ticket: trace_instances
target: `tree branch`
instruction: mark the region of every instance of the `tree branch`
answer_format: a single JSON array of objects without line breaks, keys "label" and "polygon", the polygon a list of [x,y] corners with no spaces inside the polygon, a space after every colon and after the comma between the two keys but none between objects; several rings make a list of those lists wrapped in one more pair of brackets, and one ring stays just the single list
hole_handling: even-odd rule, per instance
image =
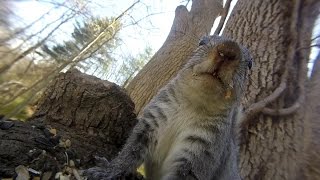
[{"label": "tree branch", "polygon": [[320,44],[312,44],[309,46],[301,47],[297,48],[297,52],[298,51],[306,49],[312,49],[310,48],[316,47],[320,48]]},{"label": "tree branch", "polygon": [[60,22],[54,29],[47,34],[47,36],[42,39],[42,40],[38,42],[34,45],[30,47],[26,50],[23,52],[13,60],[12,61],[11,63],[7,64],[0,68],[0,75],[4,73],[9,70],[12,66],[20,60],[25,57],[30,53],[41,46],[57,29],[62,25],[74,17],[77,14],[73,14],[73,15]]},{"label": "tree branch", "polygon": [[297,0],[295,3],[293,13],[291,18],[290,31],[291,40],[290,44],[288,48],[288,58],[285,64],[284,69],[284,73],[282,74],[280,84],[278,88],[276,88],[274,92],[267,97],[260,101],[251,105],[244,113],[242,117],[240,122],[242,122],[242,127],[248,125],[253,116],[261,112],[265,112],[270,115],[274,115],[278,113],[278,115],[289,113],[292,111],[295,112],[296,108],[300,108],[300,102],[304,100],[304,88],[303,84],[304,78],[302,77],[305,70],[305,65],[301,59],[300,64],[299,62],[300,67],[299,72],[298,86],[300,91],[299,92],[299,96],[297,102],[292,107],[276,110],[265,107],[270,103],[276,100],[286,88],[289,74],[289,70],[293,63],[296,57],[298,41],[298,22],[299,14],[300,10],[301,0]]},{"label": "tree branch", "polygon": [[[22,33],[26,31],[25,30],[29,29],[31,27],[37,23],[47,15],[50,13],[51,13],[52,10],[56,8],[51,8],[50,10],[43,14],[37,19],[29,24],[22,28],[17,29],[19,30],[13,30],[15,31],[11,34],[12,35],[4,39],[0,39],[0,44],[4,43],[8,41],[9,41],[12,36],[17,36]],[[55,20],[54,22],[56,22]],[[32,34],[31,36],[33,36]],[[29,39],[28,37],[27,39]]]},{"label": "tree branch", "polygon": [[223,9],[221,16],[221,18],[219,22],[218,26],[215,31],[214,33],[215,35],[219,35],[225,23],[226,18],[229,12],[230,6],[232,0],[227,0],[224,8]]},{"label": "tree branch", "polygon": [[320,35],[317,35],[317,36],[311,39],[311,42],[315,41],[316,39],[320,38]]},{"label": "tree branch", "polygon": [[[295,58],[299,61],[298,68],[299,66],[298,75],[298,93],[299,91],[298,97],[295,103],[293,103],[290,107],[278,109],[264,108],[262,112],[268,115],[275,116],[284,116],[289,115],[296,112],[301,106],[301,105],[305,100],[305,75],[307,72],[307,67],[306,63],[303,58],[300,57],[298,60],[298,57],[296,55],[296,53],[302,48],[296,48],[294,52],[295,52],[292,60],[293,62]],[[293,26],[294,29],[292,29],[294,37],[298,37],[298,33],[296,28],[297,28],[298,27],[297,25],[295,29]],[[295,11],[293,11],[297,13],[294,13],[297,17],[299,13],[299,9],[296,7]],[[296,6],[299,6],[300,0],[296,3],[299,4]],[[298,45],[298,42],[296,42],[296,45]]]},{"label": "tree branch", "polygon": [[307,64],[302,60],[304,59],[300,59],[299,68],[298,86],[299,88],[299,96],[294,104],[289,107],[285,108],[277,109],[266,108],[268,107],[263,108],[262,112],[268,115],[275,116],[286,116],[296,112],[301,106],[302,102],[303,103],[305,99],[304,93],[305,95],[305,83],[304,85],[305,79],[306,70],[307,68],[305,64]]},{"label": "tree branch", "polygon": [[245,119],[249,119],[253,117],[256,114],[260,112],[270,103],[276,100],[286,88],[287,86],[286,82],[281,82],[279,86],[274,90],[274,92],[262,100],[258,102],[253,104],[246,110],[244,114],[245,118]]},{"label": "tree branch", "polygon": [[286,116],[291,114],[297,111],[301,106],[301,105],[298,101],[296,102],[291,106],[287,108],[278,109],[274,109],[268,108],[267,107],[263,108],[262,112],[265,114],[272,116]]}]

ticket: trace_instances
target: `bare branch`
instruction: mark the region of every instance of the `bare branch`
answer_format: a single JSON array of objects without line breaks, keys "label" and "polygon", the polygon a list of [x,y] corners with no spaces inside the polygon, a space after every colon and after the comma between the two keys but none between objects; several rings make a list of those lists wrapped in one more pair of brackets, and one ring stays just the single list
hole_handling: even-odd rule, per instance
[{"label": "bare branch", "polygon": [[308,49],[312,49],[310,48],[316,47],[320,48],[320,44],[311,44],[313,45],[302,47],[300,47],[296,50],[298,51]]},{"label": "bare branch", "polygon": [[25,86],[22,82],[13,80],[10,80],[12,81],[2,83],[1,85],[0,83],[0,90],[3,89],[8,86],[13,85],[18,85],[22,87],[26,87]]},{"label": "bare branch", "polygon": [[299,96],[294,104],[289,107],[285,108],[277,109],[266,108],[268,107],[263,108],[262,112],[268,115],[275,116],[286,116],[295,113],[301,106],[305,99],[305,78],[306,70],[307,68],[305,64],[307,64],[302,60],[304,59],[300,59],[299,68],[298,86],[299,88]]},{"label": "bare branch", "polygon": [[[36,32],[32,34],[27,36],[20,44],[15,47],[16,48],[11,49],[11,51],[14,51],[22,47],[23,43],[24,45],[26,41],[30,40],[34,37],[40,34],[46,30],[47,30],[47,28],[51,26],[51,25],[56,23],[62,19],[66,16],[67,12],[65,12],[65,13],[55,20],[45,25],[43,28]],[[57,24],[59,25],[55,27],[54,30],[57,29],[58,29],[59,26],[61,26],[61,24]],[[0,57],[0,58],[4,58],[7,56],[5,55],[4,55]],[[73,15],[73,16],[73,18],[76,14],[72,14],[71,13],[71,17]],[[70,16],[70,14],[68,15]],[[1,70],[0,72],[1,74]],[[67,18],[68,20],[68,17]],[[71,19],[72,17],[70,18]],[[8,53],[7,54],[8,56]]]},{"label": "bare branch", "polygon": [[[64,3],[58,3],[60,2],[52,1],[40,0],[38,1],[54,5],[59,7],[63,7],[76,13],[79,11],[79,10],[78,10],[66,5],[66,3],[67,1],[62,2]],[[87,7],[88,2],[87,2],[79,8],[80,10],[84,9],[85,9],[86,5]]]},{"label": "bare branch", "polygon": [[[284,66],[284,72],[281,77],[280,85],[279,86],[274,92],[264,99],[258,102],[251,105],[244,113],[240,122],[242,122],[242,126],[248,125],[252,117],[258,113],[262,112],[263,110],[268,113],[273,114],[275,114],[274,111],[266,107],[268,104],[276,100],[286,88],[287,86],[288,77],[289,73],[289,70],[296,57],[298,41],[297,36],[298,38],[298,22],[297,22],[299,14],[299,9],[301,2],[301,0],[297,0],[295,3],[294,9],[291,22],[290,27],[291,42],[288,48],[288,58]],[[305,70],[305,65],[301,59],[299,66],[300,64],[299,74],[298,85],[300,89],[300,93],[299,97],[297,101],[298,103],[304,100],[303,93],[304,95],[303,77],[303,73]],[[283,114],[285,114],[285,112],[290,112],[291,110],[295,110],[295,107],[300,107],[300,105],[298,104],[289,108],[289,111],[286,107],[285,109],[284,107]]]},{"label": "bare branch", "polygon": [[[275,116],[278,115],[282,116],[289,115],[296,112],[301,106],[305,99],[305,76],[307,69],[306,63],[305,63],[304,59],[300,58],[299,61],[299,71],[298,81],[299,93],[298,97],[295,103],[291,106],[287,108],[277,109],[265,108],[264,107],[263,112],[269,115]],[[296,49],[296,53],[298,50],[299,49]],[[297,35],[298,33],[294,34]],[[295,56],[294,57],[295,59]]]},{"label": "bare branch", "polygon": [[184,5],[187,7],[191,0],[187,0],[186,4]]},{"label": "bare branch", "polygon": [[266,108],[268,107],[263,108],[262,112],[265,114],[273,116],[285,116],[295,113],[301,106],[302,105],[298,102],[296,102],[291,106],[287,108],[277,109]]},{"label": "bare branch", "polygon": [[220,34],[221,31],[225,23],[226,18],[229,12],[230,6],[232,0],[227,0],[224,8],[223,9],[221,16],[221,18],[219,22],[218,26],[215,31],[214,34],[216,35]]},{"label": "bare branch", "polygon": [[[30,92],[29,96],[34,96],[42,89],[47,85],[49,81],[50,81],[60,72],[68,66],[72,67],[77,63],[82,60],[83,55],[84,55],[89,52],[88,51],[100,38],[104,36],[108,29],[110,28],[131,9],[138,3],[140,2],[139,0],[135,2],[118,16],[115,18],[113,22],[103,29],[101,31],[93,40],[86,44],[86,46],[79,52],[80,53],[71,59],[71,60],[64,63],[54,70],[49,73],[43,78],[39,80],[31,86],[25,90],[19,93],[8,101],[2,104],[7,104],[3,106],[7,106],[9,101],[10,102],[14,100],[24,94],[28,92]],[[29,102],[33,99],[29,98],[20,103],[23,105],[19,106],[18,106],[14,109],[5,117],[3,118],[9,118],[15,115],[21,111],[22,107],[23,107]],[[111,40],[112,38],[111,36],[106,42]]]},{"label": "bare branch", "polygon": [[316,39],[320,38],[320,35],[317,35],[317,36],[311,39],[311,42],[315,41]]},{"label": "bare branch", "polygon": [[260,101],[251,105],[245,112],[245,117],[250,119],[251,117],[260,112],[270,103],[276,100],[281,94],[285,89],[287,86],[286,82],[281,82],[279,86],[276,88],[274,92],[267,97]]},{"label": "bare branch", "polygon": [[54,8],[51,8],[50,10],[43,14],[37,19],[29,24],[22,28],[20,28],[14,32],[13,31],[12,35],[4,39],[0,39],[0,42],[1,44],[7,42],[12,36],[16,36],[22,33],[26,30],[28,29],[38,22],[51,12]]},{"label": "bare branch", "polygon": [[8,70],[16,63],[20,60],[25,57],[30,53],[34,51],[36,49],[40,47],[55,31],[62,25],[71,19],[76,15],[74,13],[73,15],[67,18],[58,24],[52,31],[48,33],[46,37],[45,37],[40,41],[23,52],[12,61],[11,63],[7,64],[0,68],[0,75],[4,73]]},{"label": "bare branch", "polygon": [[156,15],[162,14],[165,12],[160,12],[158,13],[151,13],[137,20],[135,20],[135,18],[133,16],[129,15],[130,19],[132,19],[132,23],[129,24],[124,26],[124,28],[132,25],[138,25],[140,21],[141,21],[149,17]]}]

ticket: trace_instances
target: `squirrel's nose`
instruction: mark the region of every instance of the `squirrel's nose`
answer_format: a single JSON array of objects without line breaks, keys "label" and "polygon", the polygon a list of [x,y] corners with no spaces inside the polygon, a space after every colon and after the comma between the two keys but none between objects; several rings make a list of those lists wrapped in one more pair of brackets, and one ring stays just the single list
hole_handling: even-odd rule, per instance
[{"label": "squirrel's nose", "polygon": [[216,47],[219,55],[223,61],[227,61],[240,60],[241,54],[241,50],[239,46],[236,42],[232,41],[226,41],[219,43]]}]

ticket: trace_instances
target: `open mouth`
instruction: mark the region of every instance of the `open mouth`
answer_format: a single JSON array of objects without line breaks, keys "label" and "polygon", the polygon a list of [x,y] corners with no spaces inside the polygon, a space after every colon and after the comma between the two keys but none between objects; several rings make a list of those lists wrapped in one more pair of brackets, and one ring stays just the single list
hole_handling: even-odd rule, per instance
[{"label": "open mouth", "polygon": [[216,66],[212,73],[209,73],[216,79],[224,86],[224,84],[221,78],[222,77],[220,77],[218,72],[219,72],[222,65],[223,65],[223,61],[219,61],[216,65]]},{"label": "open mouth", "polygon": [[217,79],[220,84],[224,86],[224,83],[221,78],[218,74],[218,71],[215,71],[211,74],[209,75],[211,75],[216,79]]}]

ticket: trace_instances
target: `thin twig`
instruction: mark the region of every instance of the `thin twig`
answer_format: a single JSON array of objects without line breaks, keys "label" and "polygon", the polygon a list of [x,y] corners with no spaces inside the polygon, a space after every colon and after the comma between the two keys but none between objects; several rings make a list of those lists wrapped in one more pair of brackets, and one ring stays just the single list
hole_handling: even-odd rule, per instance
[{"label": "thin twig", "polygon": [[305,76],[307,69],[307,67],[303,59],[300,59],[299,68],[298,84],[299,90],[299,96],[296,101],[296,102],[291,105],[291,106],[286,108],[276,109],[266,108],[268,107],[263,108],[262,112],[268,115],[275,116],[287,116],[296,112],[301,106],[305,99],[305,83],[304,85],[305,80]]},{"label": "thin twig", "polygon": [[26,30],[33,26],[33,25],[37,23],[41,20],[47,15],[54,9],[56,8],[51,8],[50,10],[43,14],[37,19],[24,27],[22,28],[17,29],[19,30],[14,31],[12,35],[10,37],[3,39],[1,39],[0,44],[4,43],[5,42],[9,41],[12,36],[17,36],[22,33]]},{"label": "thin twig", "polygon": [[311,42],[315,41],[316,39],[320,38],[320,35],[317,35],[317,36],[311,39]]},{"label": "thin twig", "polygon": [[[62,20],[66,16],[68,12],[65,12],[65,13],[55,20],[47,24],[38,31],[32,34],[27,36],[27,37],[22,40],[22,42],[17,45],[13,48],[10,49],[10,51],[7,51],[8,53],[4,54],[5,55],[0,56],[0,59],[5,58],[9,55],[9,53],[10,52],[15,51],[22,47],[25,43],[38,35],[42,33],[46,30],[52,25],[58,23],[58,21]],[[52,29],[57,29],[57,27],[56,27]],[[70,16],[70,14],[67,15]],[[58,26],[60,26],[59,23]],[[75,13],[74,15],[76,15]]]},{"label": "thin twig", "polygon": [[308,49],[310,49],[314,47],[316,47],[320,48],[320,44],[311,44],[313,45],[301,47],[297,48],[297,51]]},{"label": "thin twig", "polygon": [[135,20],[133,16],[129,15],[130,19],[132,19],[132,23],[129,24],[124,26],[124,28],[132,25],[138,25],[140,21],[141,21],[149,17],[157,15],[164,14],[164,12],[159,12],[157,13],[152,13],[145,16],[137,20]]},{"label": "thin twig", "polygon": [[286,88],[287,86],[286,82],[281,82],[279,86],[267,97],[266,97],[262,100],[258,102],[251,105],[245,112],[245,118],[248,119],[252,118],[254,115],[260,112],[270,103],[276,100]]},{"label": "thin twig", "polygon": [[291,106],[287,108],[276,109],[266,108],[268,107],[263,108],[262,112],[265,114],[273,116],[286,116],[291,114],[297,111],[301,106],[301,105],[298,101],[296,102]]}]

